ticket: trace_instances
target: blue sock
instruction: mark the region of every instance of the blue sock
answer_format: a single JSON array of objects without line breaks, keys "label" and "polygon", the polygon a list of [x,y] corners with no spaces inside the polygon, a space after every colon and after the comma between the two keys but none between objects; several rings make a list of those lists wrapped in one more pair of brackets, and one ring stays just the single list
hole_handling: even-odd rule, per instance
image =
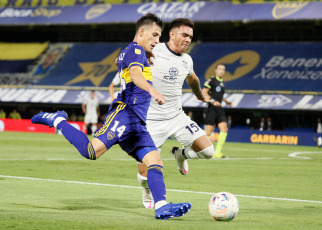
[{"label": "blue sock", "polygon": [[57,127],[62,133],[69,142],[74,145],[82,156],[88,159],[92,160],[96,160],[96,155],[93,147],[91,143],[85,134],[77,129],[71,125],[65,120],[62,120],[57,126]]},{"label": "blue sock", "polygon": [[152,165],[148,167],[147,178],[149,189],[151,190],[153,198],[155,203],[162,200],[166,200],[166,193],[165,184],[163,178],[163,167],[160,165]]}]

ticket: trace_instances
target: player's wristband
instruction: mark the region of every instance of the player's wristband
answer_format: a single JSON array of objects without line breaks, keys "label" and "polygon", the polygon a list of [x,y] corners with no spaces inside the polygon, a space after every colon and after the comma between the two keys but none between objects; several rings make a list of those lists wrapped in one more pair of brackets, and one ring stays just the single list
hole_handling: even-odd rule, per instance
[{"label": "player's wristband", "polygon": [[214,105],[215,100],[213,99],[210,100],[212,105],[213,103]]}]

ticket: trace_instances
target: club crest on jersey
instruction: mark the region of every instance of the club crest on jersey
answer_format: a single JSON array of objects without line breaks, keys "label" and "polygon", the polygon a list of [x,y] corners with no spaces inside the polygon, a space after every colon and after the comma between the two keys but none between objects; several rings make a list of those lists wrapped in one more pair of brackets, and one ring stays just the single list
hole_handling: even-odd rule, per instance
[{"label": "club crest on jersey", "polygon": [[111,131],[110,130],[107,134],[107,138],[108,140],[112,140],[115,136],[115,134]]},{"label": "club crest on jersey", "polygon": [[178,75],[179,72],[177,68],[173,67],[172,66],[169,70],[169,72],[170,76],[174,76]]},{"label": "club crest on jersey", "polygon": [[182,64],[185,69],[188,69],[188,63],[186,61],[182,61]]},{"label": "club crest on jersey", "polygon": [[216,92],[221,92],[221,87],[219,86],[216,87]]}]

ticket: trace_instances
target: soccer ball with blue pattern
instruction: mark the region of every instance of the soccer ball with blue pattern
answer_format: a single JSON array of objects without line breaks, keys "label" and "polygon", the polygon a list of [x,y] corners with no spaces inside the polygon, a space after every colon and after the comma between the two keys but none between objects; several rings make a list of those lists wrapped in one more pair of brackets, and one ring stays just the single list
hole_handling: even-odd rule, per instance
[{"label": "soccer ball with blue pattern", "polygon": [[208,207],[210,215],[216,220],[219,221],[229,221],[235,218],[238,213],[239,209],[239,206],[238,201],[234,195],[230,193],[226,192],[221,192],[214,194],[210,200]]}]

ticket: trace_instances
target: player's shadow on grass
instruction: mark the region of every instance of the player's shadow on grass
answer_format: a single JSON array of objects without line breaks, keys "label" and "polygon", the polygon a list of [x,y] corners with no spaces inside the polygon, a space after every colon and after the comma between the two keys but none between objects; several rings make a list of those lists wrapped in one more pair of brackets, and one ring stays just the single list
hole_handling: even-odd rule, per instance
[{"label": "player's shadow on grass", "polygon": [[124,200],[125,199],[112,199],[102,198],[99,198],[95,199],[76,199],[70,200],[72,199],[66,200],[62,200],[62,203],[65,204],[65,208],[62,209],[67,210],[84,210],[88,209],[107,210],[112,210],[115,208],[121,208],[134,209],[139,208],[141,203],[140,204],[137,200],[132,201],[128,199]]},{"label": "player's shadow on grass", "polygon": [[[142,205],[140,200],[122,199],[112,199],[102,198],[98,198],[96,199],[76,199],[62,200],[62,203],[65,205],[59,209],[64,210],[90,210],[111,211],[116,212],[114,211],[132,213],[130,214],[140,216],[145,215],[145,214],[141,212],[138,212],[138,209],[144,209],[143,205]],[[151,214],[146,214],[149,218]]]}]

